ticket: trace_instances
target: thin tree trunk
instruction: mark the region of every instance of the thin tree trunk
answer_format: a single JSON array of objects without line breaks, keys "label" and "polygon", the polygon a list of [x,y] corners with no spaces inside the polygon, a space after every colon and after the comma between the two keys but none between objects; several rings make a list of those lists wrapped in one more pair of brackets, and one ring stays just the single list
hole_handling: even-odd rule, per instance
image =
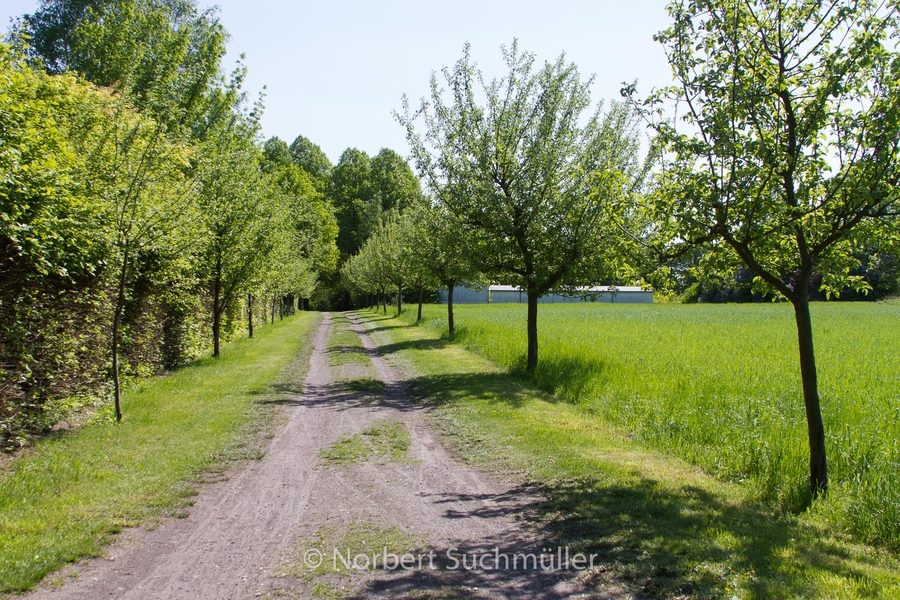
[{"label": "thin tree trunk", "polygon": [[798,289],[797,298],[793,301],[798,332],[799,349],[802,383],[808,430],[810,453],[810,486],[814,497],[826,495],[828,486],[825,436],[817,384],[817,379],[808,291]]},{"label": "thin tree trunk", "polygon": [[248,322],[248,337],[252,339],[253,337],[253,298],[252,293],[248,293],[247,298]]},{"label": "thin tree trunk", "polygon": [[527,313],[527,340],[528,344],[527,355],[527,363],[526,368],[528,372],[533,372],[536,368],[538,360],[537,318],[538,301],[539,295],[534,290],[529,290],[527,294],[527,300],[528,304]]},{"label": "thin tree trunk", "polygon": [[422,317],[422,312],[424,289],[420,286],[419,289],[418,300],[418,304],[417,323],[421,321]]},{"label": "thin tree trunk", "polygon": [[214,348],[213,357],[220,358],[220,335],[221,317],[220,294],[220,278],[221,262],[217,260],[216,274],[214,279],[213,286],[213,336]]},{"label": "thin tree trunk", "polygon": [[448,284],[448,323],[449,335],[453,336],[455,332],[454,320],[453,303],[453,298],[455,285],[455,281],[449,281]]},{"label": "thin tree trunk", "polygon": [[271,308],[271,323],[275,323],[276,313],[276,295],[274,294],[272,295]]},{"label": "thin tree trunk", "polygon": [[398,285],[397,306],[397,316],[401,316],[400,315],[402,311],[402,287]]},{"label": "thin tree trunk", "polygon": [[129,254],[127,247],[123,254],[123,258],[122,267],[120,273],[118,289],[114,315],[112,337],[112,364],[114,388],[114,404],[117,423],[122,421],[121,398],[121,389],[119,373],[119,357],[118,353],[119,337],[122,313],[124,309],[125,299],[125,288],[127,273]]},{"label": "thin tree trunk", "polygon": [[382,290],[381,296],[383,309],[383,314],[385,314],[386,316],[387,298],[386,291]]}]

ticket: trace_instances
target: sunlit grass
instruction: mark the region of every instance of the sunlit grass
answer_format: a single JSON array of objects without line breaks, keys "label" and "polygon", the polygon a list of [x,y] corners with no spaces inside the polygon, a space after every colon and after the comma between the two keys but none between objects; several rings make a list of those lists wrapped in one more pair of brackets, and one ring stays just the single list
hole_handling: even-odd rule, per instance
[{"label": "sunlit grass", "polygon": [[[545,501],[531,514],[559,544],[601,553],[605,566],[591,577],[600,589],[610,583],[642,598],[900,598],[900,561],[885,550],[853,542],[816,511],[797,515],[782,512],[763,501],[753,484],[710,477],[670,452],[647,448],[645,432],[608,421],[591,404],[562,402],[444,338],[439,325],[433,330],[379,317],[373,336],[386,356],[410,377],[417,396],[434,407],[433,414],[444,431],[444,437],[465,459],[525,480]],[[470,329],[462,338],[472,344],[474,326],[503,335],[503,315],[515,315],[515,309],[465,309],[460,311],[460,322]],[[702,310],[668,313],[674,318],[690,318],[703,327]],[[427,313],[434,323],[444,315],[442,307],[431,307]],[[629,315],[638,323],[637,307],[626,307],[616,314]],[[612,340],[626,339],[607,321]],[[484,340],[499,350],[503,338]],[[769,307],[777,324],[781,307]],[[648,308],[648,313],[666,316],[657,306]],[[545,342],[542,361],[550,355]],[[581,333],[586,336],[586,321],[582,321]],[[516,369],[515,360],[506,367]]]},{"label": "sunlit grass", "polygon": [[[530,378],[536,385],[606,421],[624,426],[637,440],[679,455],[728,481],[746,481],[761,500],[792,513],[807,506],[808,450],[792,308],[785,304],[737,305],[542,305],[539,310],[540,367]],[[861,539],[900,549],[900,303],[820,303],[812,307],[817,362],[832,489],[828,501],[816,507],[839,529],[853,532]],[[526,308],[521,305],[457,306],[458,341],[513,373],[524,376]],[[446,335],[446,307],[428,306],[423,320],[427,326]]]},{"label": "sunlit grass", "polygon": [[50,572],[81,557],[97,555],[113,534],[122,528],[149,522],[183,509],[195,493],[195,481],[213,471],[222,471],[232,460],[261,457],[282,388],[297,391],[309,358],[297,353],[310,346],[308,336],[320,319],[314,313],[303,313],[260,329],[253,340],[242,339],[224,348],[221,359],[204,359],[171,375],[149,379],[127,390],[123,398],[124,422],[118,425],[104,415],[76,432],[38,442],[34,449],[8,464],[0,476],[0,592],[25,591]]}]

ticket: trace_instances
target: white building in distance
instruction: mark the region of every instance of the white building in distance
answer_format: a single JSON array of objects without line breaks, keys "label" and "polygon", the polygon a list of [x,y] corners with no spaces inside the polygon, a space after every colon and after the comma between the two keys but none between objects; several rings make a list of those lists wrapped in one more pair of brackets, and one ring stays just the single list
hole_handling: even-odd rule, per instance
[{"label": "white building in distance", "polygon": [[[591,302],[614,303],[653,303],[653,290],[646,290],[638,286],[593,286],[591,287],[580,287],[571,292],[546,294],[539,299],[539,303],[570,303]],[[492,285],[486,288],[470,289],[458,286],[454,288],[454,304],[476,304],[527,303],[527,293],[518,287],[506,285]],[[447,290],[442,288],[438,292],[439,302],[445,305],[448,301]]]}]

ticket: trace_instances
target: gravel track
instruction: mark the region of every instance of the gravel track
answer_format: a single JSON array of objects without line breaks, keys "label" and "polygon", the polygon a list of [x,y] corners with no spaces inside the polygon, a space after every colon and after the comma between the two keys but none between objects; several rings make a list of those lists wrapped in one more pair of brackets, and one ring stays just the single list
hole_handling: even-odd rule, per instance
[{"label": "gravel track", "polygon": [[[526,513],[536,500],[523,490],[466,465],[450,454],[432,433],[424,409],[409,402],[402,377],[377,353],[376,346],[353,315],[348,315],[377,376],[384,385],[383,401],[373,402],[366,394],[350,392],[329,366],[327,342],[333,318],[327,313],[316,335],[308,374],[302,392],[283,398],[286,424],[279,428],[261,460],[243,464],[231,471],[225,481],[204,486],[186,518],[168,520],[153,530],[137,529],[124,532],[105,557],[90,560],[62,572],[66,583],[55,588],[45,584],[26,596],[35,599],[220,599],[265,597],[424,598],[607,598],[615,595],[587,592],[574,571],[509,570],[452,568],[444,559],[447,549],[458,548],[458,553],[539,552],[545,547],[524,523],[508,516]],[[361,521],[382,528],[396,528],[418,543],[418,550],[435,552],[434,568],[361,571],[338,577],[317,575],[301,565],[306,550],[326,531],[341,531]],[[325,465],[319,453],[379,422],[401,423],[410,434],[406,460],[363,460],[342,466]],[[320,548],[330,561],[332,549]]]}]

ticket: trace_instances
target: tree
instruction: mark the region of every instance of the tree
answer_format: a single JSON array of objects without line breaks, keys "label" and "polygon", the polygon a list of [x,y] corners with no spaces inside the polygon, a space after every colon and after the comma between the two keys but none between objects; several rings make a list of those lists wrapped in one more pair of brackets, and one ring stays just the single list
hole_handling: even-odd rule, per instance
[{"label": "tree", "polygon": [[264,170],[272,176],[276,185],[282,192],[279,210],[285,213],[288,230],[276,269],[283,271],[278,277],[285,282],[291,282],[285,289],[289,295],[295,294],[302,298],[309,298],[319,277],[335,271],[339,255],[336,244],[338,229],[333,207],[324,195],[318,191],[307,172],[293,162],[287,144],[277,138],[271,138],[264,146]]},{"label": "tree", "polygon": [[[823,274],[822,287],[836,291],[850,280],[850,269],[859,263],[852,256],[856,236],[868,236],[896,225],[900,129],[900,55],[893,51],[897,32],[897,5],[869,1],[783,0],[678,0],[668,7],[674,23],[656,37],[665,46],[677,85],[656,92],[645,104],[667,156],[662,189],[655,197],[662,255],[677,256],[699,245],[723,260],[741,261],[755,273],[757,284],[776,291],[793,305],[797,327],[801,376],[810,450],[810,489],[814,495],[826,493],[828,485],[824,427],[820,407],[809,300],[811,279],[817,271]],[[674,107],[688,130],[679,131],[677,121],[661,118]]]},{"label": "tree", "polygon": [[117,421],[122,421],[119,352],[122,318],[127,298],[127,286],[131,269],[141,253],[164,249],[177,254],[193,241],[187,230],[191,226],[196,190],[194,184],[183,174],[189,166],[190,152],[187,147],[174,143],[164,135],[161,125],[152,119],[136,112],[119,99],[108,95],[92,128],[81,132],[86,141],[82,149],[88,157],[91,190],[103,207],[112,267],[116,270],[116,294],[113,311],[111,345],[114,403]]},{"label": "tree", "polygon": [[421,209],[419,217],[419,227],[421,232],[418,237],[416,258],[421,270],[440,285],[448,289],[448,331],[451,336],[455,333],[455,328],[453,304],[454,290],[457,285],[463,282],[470,285],[487,284],[474,266],[465,236],[459,235],[463,228],[454,215],[444,205],[428,205]]},{"label": "tree", "polygon": [[208,108],[206,102],[210,85],[219,74],[221,60],[225,53],[226,32],[216,17],[216,8],[198,11],[194,0],[44,0],[34,14],[25,16],[25,30],[31,39],[31,52],[41,58],[50,72],[77,71],[90,81],[102,87],[111,87],[130,96],[139,109],[148,113],[172,131],[194,124]]},{"label": "tree", "polygon": [[288,145],[282,140],[275,135],[264,143],[263,148],[263,153],[265,161],[264,167],[267,172],[275,172],[293,164],[293,160]]},{"label": "tree", "polygon": [[419,182],[406,161],[397,152],[384,148],[370,160],[371,174],[371,188],[375,200],[379,205],[380,212],[394,210],[401,214],[411,207],[421,204],[424,199]]},{"label": "tree", "polygon": [[[280,238],[282,222],[290,216],[278,210],[277,197],[280,193],[275,184],[262,170],[262,152],[255,142],[259,128],[258,119],[261,110],[258,106],[247,115],[237,105],[224,112],[227,116],[214,126],[201,147],[202,159],[198,168],[201,187],[199,204],[204,224],[203,254],[205,279],[209,282],[212,298],[212,322],[213,356],[219,357],[223,319],[242,295],[254,283]],[[228,103],[233,96],[226,93],[222,95]],[[230,85],[236,87],[242,78],[238,77]]]},{"label": "tree", "polygon": [[[640,179],[641,168],[636,117],[625,105],[613,103],[605,115],[601,105],[582,123],[583,113],[590,107],[589,81],[582,81],[574,64],[566,63],[564,55],[536,70],[534,55],[519,51],[516,42],[509,48],[501,49],[508,71],[505,77],[487,84],[470,58],[468,45],[453,70],[442,70],[451,95],[449,104],[433,75],[431,98],[413,115],[404,99],[405,114],[397,117],[406,127],[417,165],[439,201],[462,221],[481,269],[493,279],[503,279],[524,289],[528,295],[527,369],[532,372],[538,363],[537,299],[554,288],[595,283],[606,269],[619,238],[615,224]],[[424,138],[413,128],[420,117],[425,126]],[[480,105],[476,88],[480,88],[484,103]]]},{"label": "tree", "polygon": [[396,211],[392,210],[385,213],[382,224],[369,240],[372,244],[380,262],[384,276],[397,291],[397,316],[402,313],[402,297],[403,291],[407,284],[415,279],[415,264],[413,257],[415,251],[412,246],[415,242],[413,229],[415,224],[409,217],[399,215]]},{"label": "tree", "polygon": [[370,158],[366,153],[351,147],[343,152],[338,163],[332,170],[329,192],[335,207],[339,230],[337,245],[343,258],[356,254],[369,236],[381,212],[375,210],[371,181]]},{"label": "tree", "polygon": [[332,164],[320,147],[304,136],[300,135],[290,144],[289,151],[295,164],[306,172],[319,192],[325,191],[331,172]]},{"label": "tree", "polygon": [[388,287],[390,282],[386,274],[387,265],[384,260],[384,253],[380,251],[379,246],[380,241],[378,236],[372,236],[364,244],[358,253],[346,260],[341,269],[341,278],[345,289],[358,292],[365,295],[373,295],[376,299],[375,305],[377,310],[378,304],[383,304],[385,315],[387,310],[386,298]]}]

